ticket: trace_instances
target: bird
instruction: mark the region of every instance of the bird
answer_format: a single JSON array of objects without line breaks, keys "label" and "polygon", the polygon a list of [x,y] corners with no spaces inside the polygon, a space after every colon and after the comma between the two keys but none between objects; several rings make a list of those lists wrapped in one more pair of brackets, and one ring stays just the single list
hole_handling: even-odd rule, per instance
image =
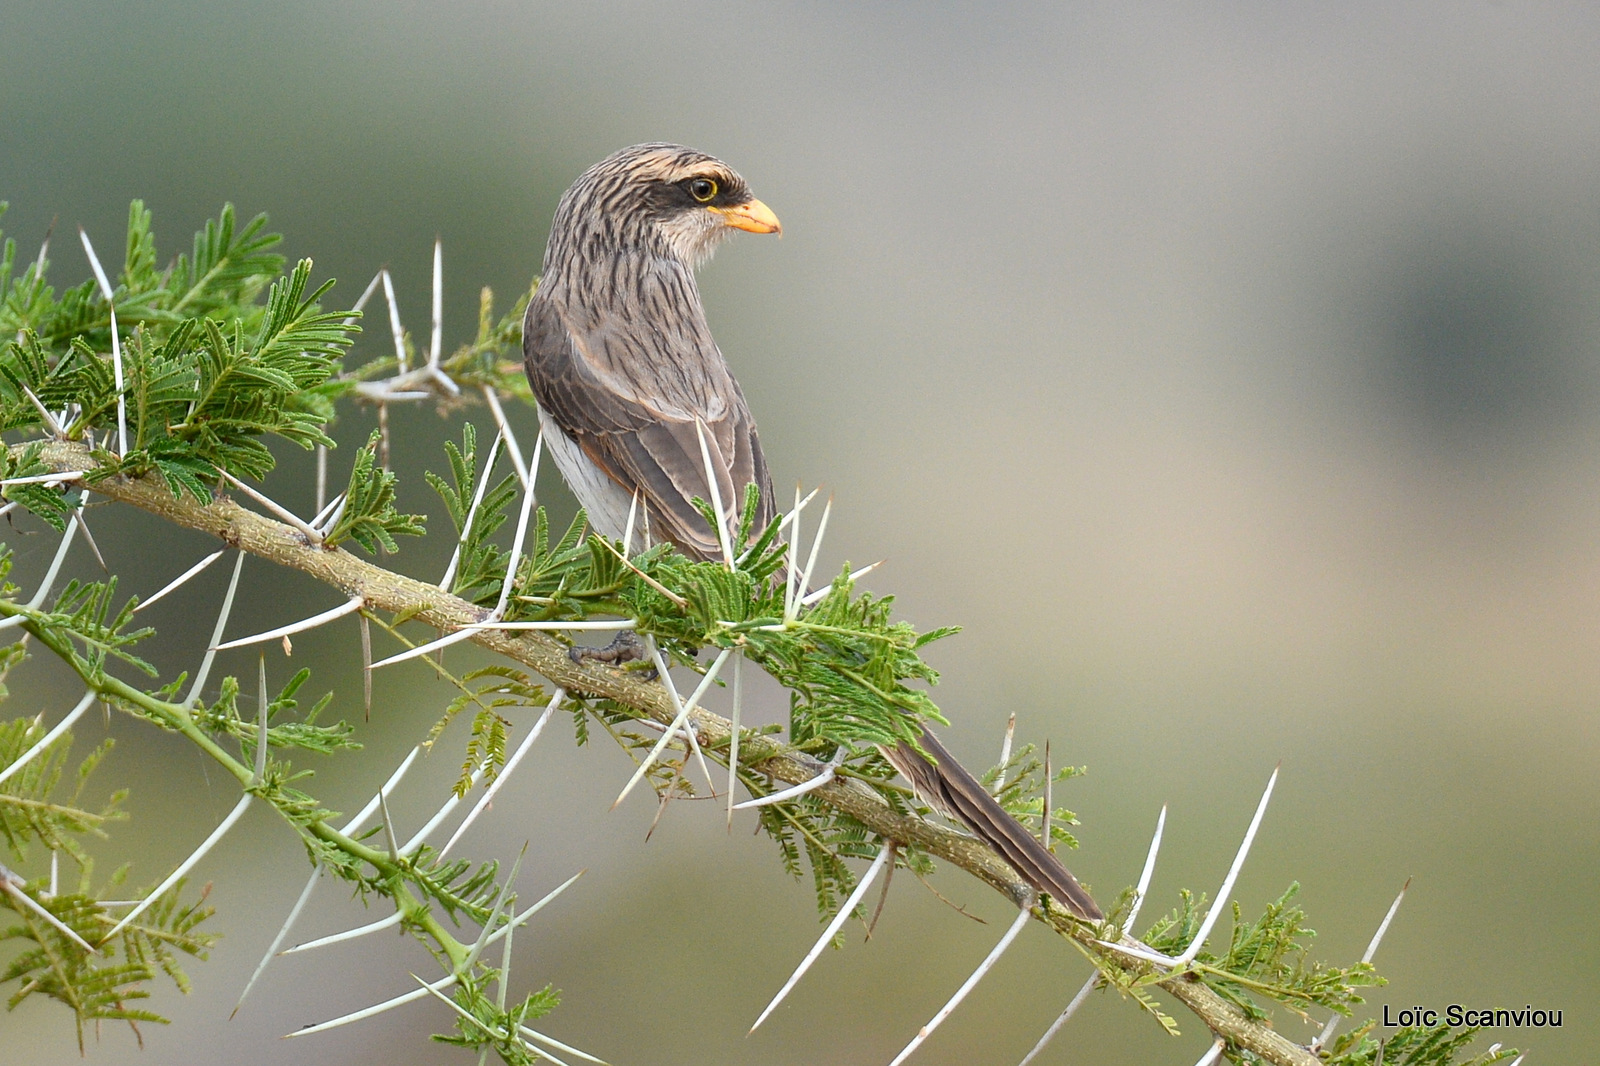
[{"label": "bird", "polygon": [[[760,490],[754,528],[764,528],[776,514],[775,494],[750,407],[709,330],[695,273],[733,231],[782,235],[780,220],[728,163],[682,145],[655,142],[623,148],[584,171],[558,201],[536,290],[524,318],[524,361],[546,446],[596,532],[610,539],[629,537],[629,515],[636,515],[645,543],[666,541],[695,561],[721,557],[721,539],[692,500],[741,501],[750,483]],[[925,727],[916,742],[879,747],[924,802],[989,844],[1038,892],[1046,893],[1081,919],[1100,920],[1101,909],[1053,853],[999,804]]]}]

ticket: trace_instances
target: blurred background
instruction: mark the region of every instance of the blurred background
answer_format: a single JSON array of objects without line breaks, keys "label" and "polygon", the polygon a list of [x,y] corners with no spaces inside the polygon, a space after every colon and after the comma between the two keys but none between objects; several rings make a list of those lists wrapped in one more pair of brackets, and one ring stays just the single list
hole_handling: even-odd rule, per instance
[{"label": "blurred background", "polygon": [[[152,207],[160,253],[174,256],[224,201],[264,212],[348,304],[386,263],[409,329],[424,337],[432,239],[444,239],[446,346],[470,337],[481,285],[507,304],[535,275],[557,196],[588,163],[638,140],[680,140],[727,159],[784,221],[783,240],[735,239],[701,275],[712,326],[752,402],[779,486],[823,484],[836,501],[821,569],[889,558],[869,582],[915,624],[967,627],[933,649],[949,746],[975,767],[994,761],[1006,720],[1089,773],[1056,794],[1084,817],[1072,866],[1107,901],[1135,878],[1161,804],[1172,811],[1147,916],[1172,906],[1180,886],[1214,894],[1272,766],[1284,776],[1236,895],[1251,913],[1299,880],[1321,959],[1353,962],[1406,878],[1413,888],[1376,961],[1391,981],[1368,1004],[1564,1008],[1564,1029],[1493,1033],[1539,1062],[1577,1061],[1597,1041],[1600,774],[1600,10],[1584,4],[1224,5],[306,3],[21,3],[0,10],[0,197],[12,202],[3,224],[29,258],[53,221],[57,287],[87,278],[77,224],[114,260],[133,196]],[[875,1063],[892,1059],[998,938],[1009,907],[965,875],[941,873],[932,884],[990,924],[972,923],[902,874],[870,944],[854,928],[755,1037],[743,1033],[819,931],[809,884],[790,882],[747,815],[729,836],[711,805],[675,804],[647,845],[648,796],[606,813],[631,764],[607,741],[575,750],[567,728],[548,735],[465,849],[506,858],[531,840],[521,882],[527,899],[586,867],[587,877],[516,939],[519,980],[565,990],[547,1030],[615,1063]],[[434,964],[399,937],[277,962],[233,1021],[228,1011],[306,878],[303,850],[263,812],[203,864],[224,938],[185,998],[164,985],[149,1005],[175,1024],[92,1033],[87,1062],[465,1063],[425,1037],[452,1024],[436,1003],[301,1041],[279,1035],[401,992]],[[238,795],[185,744],[114,720],[115,752],[98,777],[134,789],[99,868],[133,860],[133,881],[155,881],[218,821]],[[1021,1057],[1089,972],[1069,946],[1032,929],[914,1062],[1011,1063]],[[321,765],[311,791],[348,811],[357,808],[441,711],[450,691],[412,665],[382,672],[362,754]],[[1169,1039],[1132,1005],[1102,994],[1059,1036],[1045,1063],[1193,1062],[1206,1045],[1197,1020],[1173,1007],[1185,1036]],[[106,509],[94,528],[126,590],[149,594],[212,547],[204,539]],[[275,685],[303,664],[343,717],[362,718],[355,625],[345,622],[270,663]],[[163,671],[193,670],[227,578],[220,566],[152,612]],[[251,561],[232,634],[289,621],[336,602],[337,593]],[[79,1062],[68,1013],[35,999],[0,1019],[7,1060]],[[419,474],[459,426],[414,412],[396,418],[407,504],[444,520]],[[455,730],[409,783],[395,814],[413,824],[437,806],[466,738]],[[7,713],[59,713],[73,694],[38,660],[13,676]],[[293,939],[365,921],[360,904],[325,886]],[[55,543],[26,521],[7,533],[24,575],[39,572]],[[289,503],[309,503],[308,458],[290,454],[268,487]],[[398,567],[436,576],[448,549],[404,544]],[[547,471],[543,497],[564,517],[573,503]],[[338,436],[364,440],[371,413],[351,412]]]}]

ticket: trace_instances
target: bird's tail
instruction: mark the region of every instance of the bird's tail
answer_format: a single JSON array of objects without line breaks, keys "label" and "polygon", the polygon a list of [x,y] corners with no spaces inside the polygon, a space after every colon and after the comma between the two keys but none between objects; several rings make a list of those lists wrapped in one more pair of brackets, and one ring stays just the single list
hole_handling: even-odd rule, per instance
[{"label": "bird's tail", "polygon": [[892,748],[880,747],[885,756],[910,783],[917,795],[934,809],[959,822],[996,851],[1034,888],[1053,897],[1080,918],[1097,921],[1104,916],[1090,895],[1047,847],[994,799],[983,785],[953,757],[931,732],[924,728],[920,738],[921,747],[937,762],[931,763],[905,741]]}]

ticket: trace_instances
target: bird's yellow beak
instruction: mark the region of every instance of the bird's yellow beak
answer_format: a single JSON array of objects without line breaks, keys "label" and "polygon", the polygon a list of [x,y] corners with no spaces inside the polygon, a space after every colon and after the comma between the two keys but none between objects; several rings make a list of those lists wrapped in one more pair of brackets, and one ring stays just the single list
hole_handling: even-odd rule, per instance
[{"label": "bird's yellow beak", "polygon": [[745,203],[730,207],[708,207],[707,209],[723,216],[725,224],[731,227],[758,234],[777,233],[781,235],[782,227],[776,215],[762,201],[753,199]]}]

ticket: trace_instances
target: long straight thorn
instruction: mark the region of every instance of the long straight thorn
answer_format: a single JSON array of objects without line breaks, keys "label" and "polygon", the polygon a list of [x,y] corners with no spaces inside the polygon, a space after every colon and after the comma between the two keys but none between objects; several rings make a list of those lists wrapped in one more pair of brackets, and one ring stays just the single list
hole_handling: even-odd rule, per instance
[{"label": "long straight thorn", "polygon": [[1000,957],[1015,939],[1031,916],[1030,906],[1019,908],[1019,913],[1003,937],[951,998],[919,1032],[891,1063],[890,1066],[900,1066],[959,1005],[983,976],[993,967]]},{"label": "long straight thorn", "polygon": [[322,533],[289,510],[219,467],[219,472],[224,479],[264,506],[278,517],[301,531],[312,545],[319,545],[323,539]]},{"label": "long straight thorn", "polygon": [[93,703],[97,695],[94,690],[89,690],[69,714],[42,738],[3,769],[0,769],[0,784],[20,770],[41,752],[45,750],[73,724]]},{"label": "long straight thorn", "polygon": [[993,789],[997,793],[1003,788],[1006,778],[1006,770],[1011,758],[1016,720],[1016,715],[1013,711],[1009,717],[1002,744],[999,762],[999,769]]},{"label": "long straight thorn", "polygon": [[326,445],[318,444],[316,448],[316,506],[319,513],[323,510],[326,499],[328,464],[328,450]]},{"label": "long straight thorn", "polygon": [[1051,828],[1053,793],[1053,786],[1050,741],[1046,739],[1043,764],[1044,786],[1043,808],[1041,824],[1041,842],[1047,850],[1051,850]]},{"label": "long straight thorn", "polygon": [[216,655],[215,647],[220,641],[230,615],[236,592],[245,556],[244,550],[238,550],[236,563],[211,640],[184,703],[184,707],[193,707],[198,699],[213,663]]},{"label": "long straight thorn", "polygon": [[55,414],[50,411],[27,385],[23,383],[21,387],[25,395],[41,415],[46,426],[58,440],[66,435],[65,428]]},{"label": "long straight thorn", "polygon": [[[452,789],[442,807],[401,847],[401,854],[409,856],[424,843],[426,839],[454,810],[460,803],[461,798]],[[477,786],[488,769],[489,762],[486,758],[471,774],[467,786],[469,790]]]},{"label": "long straight thorn", "polygon": [[785,581],[784,621],[792,621],[796,613],[796,603],[801,593],[797,590],[801,568],[797,557],[800,547],[800,518],[803,505],[801,498],[801,485],[797,482],[795,490],[795,506],[788,516],[792,521],[793,528],[790,532],[786,556],[787,567]]},{"label": "long straight thorn", "polygon": [[284,950],[279,954],[286,956],[311,950],[354,939],[398,925],[404,919],[404,911],[397,910],[386,917],[355,928],[317,938],[293,946]]},{"label": "long straight thorn", "polygon": [[365,306],[382,281],[384,272],[381,268],[373,277],[362,294],[351,308],[343,323],[347,327],[352,325],[363,310]]},{"label": "long straight thorn", "polygon": [[854,889],[825,928],[822,934],[803,959],[800,964],[753,1024],[747,1034],[754,1032],[787,996],[820,955],[858,906],[872,883],[891,854],[892,845],[885,841],[872,863],[861,877]]},{"label": "long straight thorn", "polygon": [[492,802],[497,793],[539,737],[546,724],[565,698],[565,690],[557,688],[539,719],[512,755],[505,763],[495,778],[438,853],[441,858],[448,852],[478,817]]},{"label": "long straight thorn", "polygon": [[[833,582],[813,591],[801,598],[800,606],[810,606],[820,601],[833,590]],[[884,563],[883,559],[858,569],[849,574],[846,580],[851,583],[871,572]]]},{"label": "long straight thorn", "polygon": [[639,497],[639,491],[636,487],[632,495],[624,532],[622,552],[623,556],[631,556],[632,540],[637,516]]},{"label": "long straight thorn", "polygon": [[262,783],[265,777],[269,738],[268,710],[269,704],[265,656],[264,648],[259,656],[258,721],[257,749],[255,755],[252,783],[258,785]]},{"label": "long straight thorn", "polygon": [[731,832],[736,792],[743,695],[743,667],[744,657],[742,651],[738,651],[733,663],[732,704],[730,723],[729,758],[728,762],[729,774],[727,793],[728,800],[727,819],[728,832]]},{"label": "long straight thorn", "polygon": [[97,953],[96,949],[85,941],[76,931],[63,922],[23,889],[18,878],[9,871],[0,868],[0,888],[25,908],[31,911],[78,945],[88,954],[93,955]]},{"label": "long straight thorn", "polygon": [[433,261],[431,338],[428,362],[429,368],[437,368],[440,362],[442,346],[442,239],[436,238]]},{"label": "long straight thorn", "polygon": [[117,406],[119,455],[127,455],[127,444],[126,406],[123,363],[120,342],[120,336],[113,296],[113,290],[84,229],[80,225],[79,234],[98,283],[109,309],[114,371],[114,382],[117,393]]},{"label": "long straight thorn", "polygon": [[318,502],[318,511],[308,524],[325,534],[337,520],[329,521],[331,514],[345,501],[345,493],[340,493],[331,501],[325,501],[319,491]]},{"label": "long straight thorn", "polygon": [[[529,518],[534,502],[534,492],[532,482],[525,482],[525,489],[517,526],[510,554],[507,558],[507,568],[498,602],[491,615],[489,620],[498,620],[502,617],[513,588],[524,542]],[[542,446],[542,429],[535,445],[535,457]]]},{"label": "long straight thorn", "polygon": [[832,497],[826,503],[818,527],[797,592],[797,599],[804,600],[823,539],[831,511]]},{"label": "long straight thorn", "polygon": [[400,859],[399,850],[394,829],[394,820],[387,801],[387,793],[380,791],[378,797],[382,824],[385,831],[390,860],[398,864]]},{"label": "long straight thorn", "polygon": [[601,1066],[611,1066],[607,1062],[530,1028],[524,1024],[519,1024],[518,1028],[519,1032],[536,1040],[548,1046]]},{"label": "long straight thorn", "polygon": [[362,652],[364,708],[365,718],[370,721],[373,693],[371,635],[369,618],[363,611],[359,616],[359,622]]},{"label": "long straight thorn", "polygon": [[408,360],[403,337],[403,332],[391,276],[385,267],[380,273],[385,295],[388,305],[390,322],[396,353],[397,366],[400,374],[408,371]]},{"label": "long straight thorn", "polygon": [[1090,975],[1066,1007],[1019,1064],[1019,1066],[1029,1066],[1057,1034],[1062,1027],[1072,1018],[1095,987],[1100,978],[1098,971]]},{"label": "long straight thorn", "polygon": [[1275,767],[1231,867],[1199,930],[1187,949],[1177,958],[1175,968],[1182,969],[1192,961],[1204,943],[1211,930],[1227,905],[1226,901],[1241,870],[1266,810],[1280,769]]},{"label": "long straight thorn", "polygon": [[1164,833],[1164,826],[1167,813],[1167,806],[1163,804],[1141,874],[1135,890],[1135,895],[1127,920],[1124,924],[1125,928],[1131,929],[1146,898]]},{"label": "long straight thorn", "polygon": [[124,928],[153,904],[204,857],[226,834],[246,811],[254,798],[251,793],[244,793],[230,813],[193,853],[102,938],[101,943],[109,942]]},{"label": "long straight thorn", "polygon": [[269,642],[300,632],[316,628],[360,610],[365,602],[360,596],[355,596],[345,603],[296,622],[257,634],[236,639],[216,646],[215,650],[225,650],[249,645]]},{"label": "long straight thorn", "polygon": [[369,674],[374,670],[426,655],[435,650],[468,640],[477,632],[472,629],[461,629],[420,645],[415,646],[395,655],[367,665],[366,669]]},{"label": "long straight thorn", "polygon": [[[653,655],[657,669],[675,705],[676,714],[671,724],[638,767],[612,805],[611,810],[621,803],[654,764],[668,743],[685,724],[694,708],[716,678],[718,672],[731,654],[733,649],[723,649],[710,666],[687,702],[681,702],[659,651],[652,643]],[[691,725],[685,732],[693,734]]]},{"label": "long straight thorn", "polygon": [[340,830],[347,834],[353,832],[380,807],[380,796],[389,794],[396,788],[407,772],[422,752],[422,744],[413,748],[372,798]]},{"label": "long straight thorn", "polygon": [[[488,909],[489,915],[477,940],[469,951],[460,969],[465,971],[474,965],[489,942],[489,938],[496,928],[496,919],[500,914],[500,909],[518,876],[521,863],[527,852],[528,845],[526,842],[500,888],[492,905]],[[508,922],[503,928],[508,932],[513,927]]]},{"label": "long straight thorn", "polygon": [[1227,1043],[1221,1038],[1217,1038],[1194,1066],[1209,1066],[1218,1061]]},{"label": "long straight thorn", "polygon": [[71,517],[56,553],[35,596],[28,602],[27,606],[34,609],[39,608],[45,599],[59,572],[73,538],[80,524],[81,504]]},{"label": "long straight thorn", "polygon": [[136,613],[147,608],[181,586],[189,580],[207,568],[225,553],[227,548],[219,549],[191,567],[147,599],[140,602],[134,609]]},{"label": "long straight thorn", "polygon": [[417,1000],[426,998],[431,990],[436,992],[454,986],[460,978],[452,973],[422,988],[392,998],[374,1005],[333,1019],[284,1034],[286,1039],[316,1034],[372,1017]]},{"label": "long straight thorn", "polygon": [[[1408,878],[1380,924],[1362,957],[1362,963],[1370,964],[1376,952],[1403,900],[1411,882]],[[1331,1037],[1340,1019],[1338,1015],[1332,1015],[1309,1047],[1314,1052],[1323,1047]]]},{"label": "long straight thorn", "polygon": [[728,516],[722,500],[720,484],[716,476],[717,472],[713,464],[707,439],[703,420],[696,416],[695,425],[713,510],[718,526],[718,540],[728,569],[734,569],[734,555],[732,550],[728,525]]},{"label": "long straight thorn", "polygon": [[303,910],[311,896],[321,872],[320,864],[315,869],[277,934],[250,977],[230,1015],[230,1019],[236,1015],[250,992],[277,953],[279,948]]},{"label": "long straight thorn", "polygon": [[492,386],[484,385],[481,390],[499,431],[505,442],[508,454],[522,486],[525,492],[532,492],[532,478],[529,470],[525,465],[514,435],[502,408],[496,391]]},{"label": "long straight thorn", "polygon": [[837,766],[830,764],[820,773],[800,783],[776,792],[753,798],[734,805],[732,810],[746,810],[774,804],[796,798],[822,787],[836,778]]},{"label": "long straight thorn", "polygon": [[471,533],[474,520],[493,470],[503,438],[497,434],[492,442],[471,503],[462,523],[461,531],[445,575],[439,583],[439,587],[448,591],[456,573],[462,550]]}]

